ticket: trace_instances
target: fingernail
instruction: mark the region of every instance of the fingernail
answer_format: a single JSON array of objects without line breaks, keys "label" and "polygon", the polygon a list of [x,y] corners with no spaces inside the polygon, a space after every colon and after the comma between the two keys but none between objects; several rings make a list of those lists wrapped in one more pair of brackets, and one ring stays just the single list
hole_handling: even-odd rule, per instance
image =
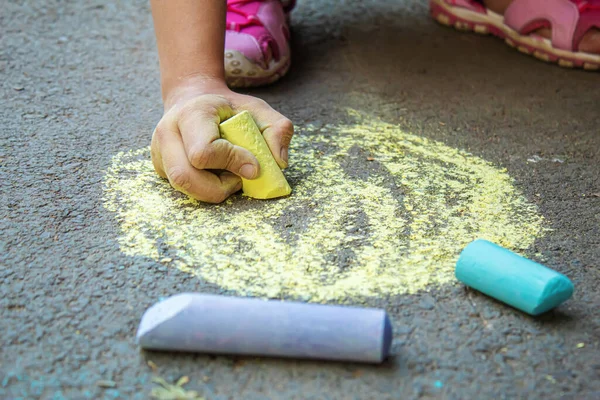
[{"label": "fingernail", "polygon": [[251,164],[244,164],[240,169],[240,175],[247,179],[252,179],[255,177],[257,170],[255,166]]},{"label": "fingernail", "polygon": [[288,149],[287,147],[283,147],[281,150],[280,155],[280,157],[287,165],[288,161]]}]

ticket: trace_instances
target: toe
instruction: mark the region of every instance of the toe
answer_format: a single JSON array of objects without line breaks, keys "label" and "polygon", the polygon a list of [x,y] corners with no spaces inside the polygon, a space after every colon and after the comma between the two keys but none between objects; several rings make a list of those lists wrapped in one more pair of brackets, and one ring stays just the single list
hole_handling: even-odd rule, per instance
[{"label": "toe", "polygon": [[600,30],[595,28],[588,31],[583,37],[579,44],[578,51],[593,54],[600,54]]}]

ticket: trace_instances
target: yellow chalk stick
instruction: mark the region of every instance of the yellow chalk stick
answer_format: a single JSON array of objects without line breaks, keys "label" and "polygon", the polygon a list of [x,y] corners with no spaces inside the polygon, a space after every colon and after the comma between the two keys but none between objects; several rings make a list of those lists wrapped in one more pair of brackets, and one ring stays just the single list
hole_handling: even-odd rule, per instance
[{"label": "yellow chalk stick", "polygon": [[220,123],[220,131],[221,137],[235,145],[245,148],[253,154],[258,160],[260,167],[260,171],[257,178],[250,180],[242,178],[242,185],[243,193],[248,196],[259,199],[269,199],[289,195],[291,192],[291,188],[277,163],[273,157],[269,148],[251,115],[246,110]]}]

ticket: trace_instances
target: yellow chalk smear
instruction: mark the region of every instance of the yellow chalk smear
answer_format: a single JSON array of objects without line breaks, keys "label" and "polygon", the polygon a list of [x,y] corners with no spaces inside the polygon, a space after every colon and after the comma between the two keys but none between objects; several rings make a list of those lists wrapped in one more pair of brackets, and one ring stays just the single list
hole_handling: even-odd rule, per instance
[{"label": "yellow chalk smear", "polygon": [[454,281],[453,267],[461,250],[476,237],[485,238],[517,252],[527,249],[543,232],[543,219],[517,188],[505,170],[464,151],[402,131],[395,125],[349,110],[353,123],[343,125],[307,126],[298,127],[290,149],[290,166],[285,174],[295,187],[292,195],[267,203],[237,196],[217,206],[203,204],[176,192],[155,174],[147,148],[117,154],[105,177],[105,206],[114,213],[121,227],[119,241],[122,251],[129,255],[158,259],[171,258],[170,266],[243,295],[274,297],[290,296],[309,301],[354,302],[371,297],[412,293]]},{"label": "yellow chalk smear", "polygon": [[250,151],[258,160],[260,167],[259,176],[255,179],[250,180],[242,178],[243,193],[248,196],[259,199],[267,199],[285,196],[291,194],[291,188],[288,183],[280,168],[273,157],[263,137],[251,115],[247,111],[243,111],[220,124],[220,128],[221,136],[233,144],[244,148]]}]

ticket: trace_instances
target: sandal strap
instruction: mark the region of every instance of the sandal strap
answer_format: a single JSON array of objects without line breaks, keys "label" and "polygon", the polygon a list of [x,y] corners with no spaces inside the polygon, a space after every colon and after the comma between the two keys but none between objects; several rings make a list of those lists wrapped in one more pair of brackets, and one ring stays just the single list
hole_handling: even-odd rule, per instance
[{"label": "sandal strap", "polygon": [[551,40],[553,47],[569,51],[576,51],[577,47],[583,36],[589,29],[600,25],[600,11],[595,1],[547,0],[514,0],[505,11],[504,18],[504,23],[521,34],[525,35],[537,29],[546,22],[550,25],[552,32]]},{"label": "sandal strap", "polygon": [[583,37],[590,29],[595,28],[600,28],[600,1],[595,4],[588,4],[592,2],[584,2],[582,1],[579,7],[580,13],[578,24],[573,36],[573,48],[577,49]]}]

